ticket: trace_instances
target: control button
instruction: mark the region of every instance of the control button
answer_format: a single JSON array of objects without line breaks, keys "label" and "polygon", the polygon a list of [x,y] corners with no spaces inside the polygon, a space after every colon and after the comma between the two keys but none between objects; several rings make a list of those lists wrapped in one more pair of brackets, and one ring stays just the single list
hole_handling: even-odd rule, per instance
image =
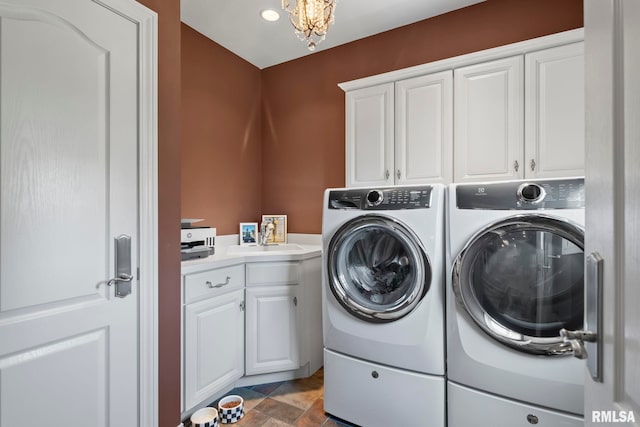
[{"label": "control button", "polygon": [[383,200],[383,194],[381,191],[377,190],[372,190],[367,193],[366,199],[367,197],[367,202],[369,206],[377,206],[381,204]]},{"label": "control button", "polygon": [[536,184],[525,183],[521,185],[518,189],[518,199],[523,202],[528,203],[537,203],[544,199],[546,193],[544,189],[540,185]]}]

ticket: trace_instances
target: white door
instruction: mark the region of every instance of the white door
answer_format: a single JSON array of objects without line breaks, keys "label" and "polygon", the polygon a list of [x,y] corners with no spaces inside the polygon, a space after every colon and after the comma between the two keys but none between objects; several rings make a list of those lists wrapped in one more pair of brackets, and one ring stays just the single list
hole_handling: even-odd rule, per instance
[{"label": "white door", "polygon": [[20,0],[0,4],[0,126],[0,425],[103,426],[139,426],[138,399],[138,296],[137,277],[132,284],[132,294],[122,298],[114,296],[114,287],[106,284],[114,275],[114,238],[122,234],[131,236],[131,274],[136,275],[138,255],[137,153],[138,147],[137,24],[98,2],[73,0]]},{"label": "white door", "polygon": [[453,75],[451,70],[396,82],[395,147],[395,184],[452,183],[453,158],[452,154],[453,118]]},{"label": "white door", "polygon": [[393,173],[394,165],[394,87],[393,82],[381,85],[351,91],[346,93],[346,187],[357,186],[367,187],[383,185],[393,185],[394,181]]},{"label": "white door", "polygon": [[523,178],[522,156],[523,152],[523,56],[517,56],[454,69],[454,182],[461,182],[487,180],[505,180]]},{"label": "white door", "polygon": [[607,422],[623,421],[625,426],[640,426],[640,320],[638,279],[640,275],[640,171],[640,121],[640,82],[637,77],[640,70],[640,3],[636,0],[585,0],[585,15],[586,103],[587,107],[586,122],[586,225],[585,256],[597,251],[604,260],[602,330],[597,334],[604,348],[600,356],[603,365],[601,382],[593,381],[589,372],[585,376],[585,424],[597,426]]}]

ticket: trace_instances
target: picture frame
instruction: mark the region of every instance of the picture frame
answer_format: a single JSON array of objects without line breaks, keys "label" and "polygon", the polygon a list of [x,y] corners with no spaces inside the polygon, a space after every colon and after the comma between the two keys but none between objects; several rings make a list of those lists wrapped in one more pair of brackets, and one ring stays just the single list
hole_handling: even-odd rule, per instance
[{"label": "picture frame", "polygon": [[258,224],[255,222],[241,222],[239,225],[240,246],[258,245],[259,231]]},{"label": "picture frame", "polygon": [[272,214],[270,215],[262,215],[262,223],[266,226],[270,223],[274,225],[274,229],[272,234],[266,244],[282,244],[287,243],[287,215],[281,214]]}]

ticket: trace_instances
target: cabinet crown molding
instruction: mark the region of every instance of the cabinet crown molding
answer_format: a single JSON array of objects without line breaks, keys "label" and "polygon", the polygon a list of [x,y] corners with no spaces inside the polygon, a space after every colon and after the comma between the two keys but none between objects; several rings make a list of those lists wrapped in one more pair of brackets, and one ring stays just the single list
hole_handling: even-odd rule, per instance
[{"label": "cabinet crown molding", "polygon": [[460,67],[526,53],[557,46],[584,41],[584,28],[579,28],[550,35],[479,51],[398,70],[350,81],[339,83],[338,86],[345,92],[366,87],[393,82],[426,74],[448,70]]}]

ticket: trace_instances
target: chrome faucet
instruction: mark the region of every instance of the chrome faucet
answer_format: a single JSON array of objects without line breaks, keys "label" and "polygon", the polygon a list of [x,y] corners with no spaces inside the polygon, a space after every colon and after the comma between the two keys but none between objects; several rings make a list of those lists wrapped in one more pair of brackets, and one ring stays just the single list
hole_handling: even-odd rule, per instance
[{"label": "chrome faucet", "polygon": [[273,232],[275,227],[273,223],[269,222],[269,223],[262,222],[261,224],[260,235],[259,244],[263,246],[267,245],[269,240],[273,236]]}]

